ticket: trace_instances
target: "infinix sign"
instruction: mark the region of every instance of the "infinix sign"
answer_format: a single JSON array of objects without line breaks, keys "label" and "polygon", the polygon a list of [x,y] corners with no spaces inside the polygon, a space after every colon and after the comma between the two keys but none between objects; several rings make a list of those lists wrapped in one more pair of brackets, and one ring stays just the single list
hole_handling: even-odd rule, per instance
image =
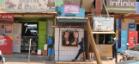
[{"label": "infinix sign", "polygon": [[126,13],[135,12],[136,0],[104,0],[106,1],[106,5],[109,12],[120,13]]},{"label": "infinix sign", "polygon": [[133,0],[109,0],[109,5],[112,6],[116,6],[120,7],[118,6],[122,7],[120,6],[124,7],[133,6],[134,8],[135,4],[135,1]]}]

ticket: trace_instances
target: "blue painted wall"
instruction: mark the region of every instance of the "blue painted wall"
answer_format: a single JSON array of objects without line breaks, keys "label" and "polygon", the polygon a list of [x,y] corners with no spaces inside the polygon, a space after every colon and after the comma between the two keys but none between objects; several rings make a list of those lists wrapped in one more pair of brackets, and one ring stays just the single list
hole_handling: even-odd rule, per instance
[{"label": "blue painted wall", "polygon": [[117,47],[118,52],[122,52],[121,53],[125,51],[126,49],[127,51],[127,44],[128,34],[128,30],[121,30],[121,47],[119,48]]}]

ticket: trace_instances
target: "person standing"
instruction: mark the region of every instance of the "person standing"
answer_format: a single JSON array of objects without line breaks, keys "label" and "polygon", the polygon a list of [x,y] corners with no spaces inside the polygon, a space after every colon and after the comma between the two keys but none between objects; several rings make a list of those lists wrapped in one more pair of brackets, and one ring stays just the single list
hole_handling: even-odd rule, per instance
[{"label": "person standing", "polygon": [[77,55],[76,56],[72,61],[76,61],[80,55],[81,54],[85,52],[85,47],[84,38],[82,38],[82,40],[78,43],[80,47],[80,48]]}]

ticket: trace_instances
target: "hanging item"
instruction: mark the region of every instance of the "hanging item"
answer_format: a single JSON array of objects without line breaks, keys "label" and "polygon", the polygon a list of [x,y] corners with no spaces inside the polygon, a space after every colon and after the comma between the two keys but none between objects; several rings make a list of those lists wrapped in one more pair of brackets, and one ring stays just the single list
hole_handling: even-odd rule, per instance
[{"label": "hanging item", "polygon": [[96,32],[114,32],[114,18],[112,17],[93,17],[93,31]]}]

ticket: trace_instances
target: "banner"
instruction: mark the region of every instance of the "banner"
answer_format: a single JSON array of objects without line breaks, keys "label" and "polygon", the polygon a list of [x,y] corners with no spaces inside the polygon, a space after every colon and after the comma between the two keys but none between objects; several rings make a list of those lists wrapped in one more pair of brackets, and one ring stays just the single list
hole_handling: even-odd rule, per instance
[{"label": "banner", "polygon": [[0,13],[0,22],[13,22],[14,20],[14,18],[12,14],[2,13]]},{"label": "banner", "polygon": [[136,0],[107,0],[106,2],[106,6],[109,12],[122,13],[124,13],[135,12]]},{"label": "banner", "polygon": [[114,18],[112,17],[93,17],[93,31],[96,32],[114,32]]},{"label": "banner", "polygon": [[64,7],[64,13],[73,13],[73,14],[81,12],[80,11],[80,6],[79,5],[71,4],[65,4]]},{"label": "banner", "polygon": [[128,36],[128,47],[131,48],[135,47],[135,46],[138,42],[138,35],[137,31],[129,31]]},{"label": "banner", "polygon": [[80,0],[64,0],[64,13],[73,13],[73,14],[81,12],[80,11]]},{"label": "banner", "polygon": [[[47,1],[49,0],[5,0],[5,6],[4,11],[11,12],[44,12],[53,11],[56,9],[52,8],[54,5],[53,6],[54,2],[53,0],[51,1],[52,0]],[[49,5],[48,3],[49,1]]]}]

